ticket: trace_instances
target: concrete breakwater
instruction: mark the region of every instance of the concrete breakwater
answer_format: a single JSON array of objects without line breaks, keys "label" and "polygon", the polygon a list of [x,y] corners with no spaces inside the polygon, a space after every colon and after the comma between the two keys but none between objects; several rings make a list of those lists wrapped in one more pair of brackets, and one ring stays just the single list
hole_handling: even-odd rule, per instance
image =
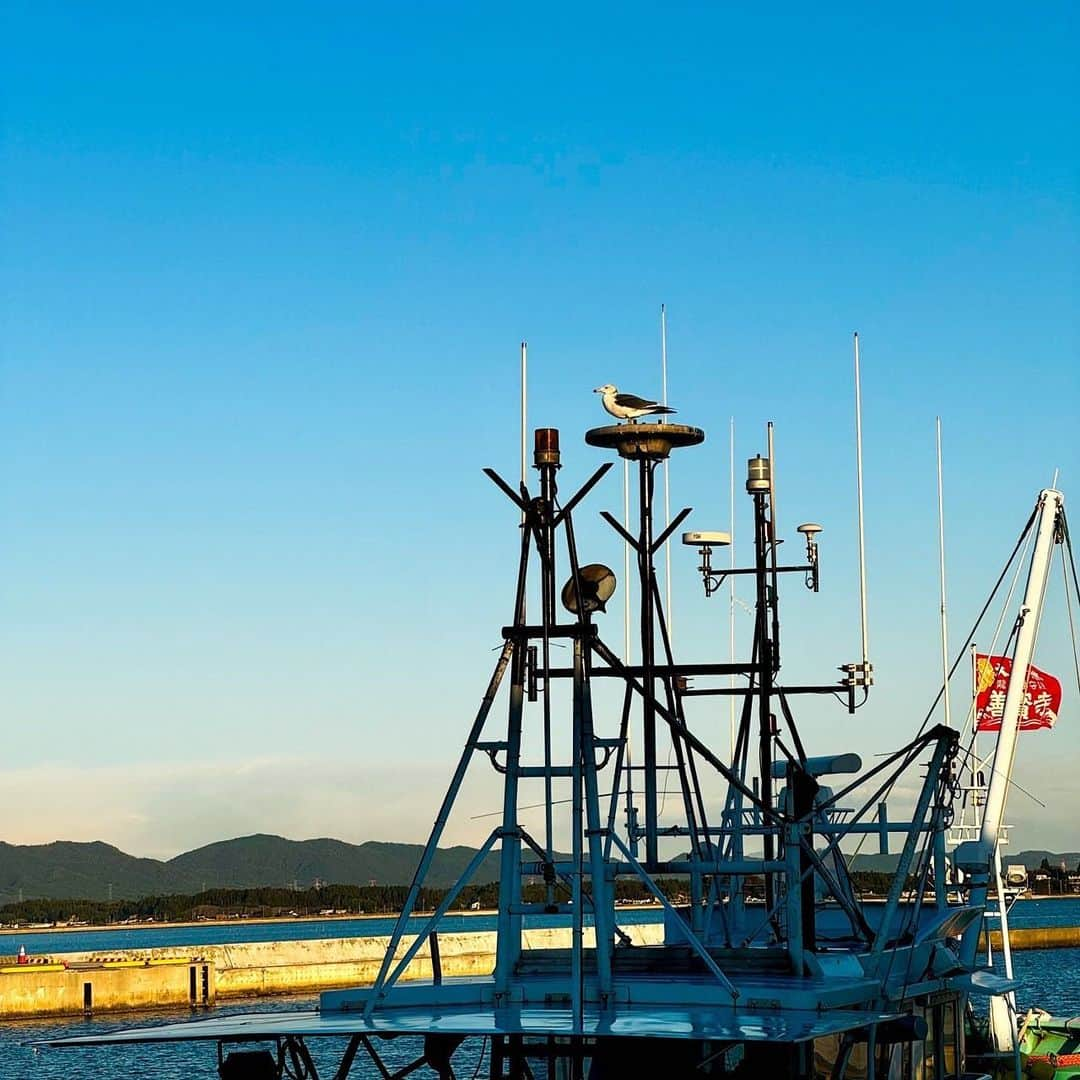
[{"label": "concrete breakwater", "polygon": [[[188,950],[177,947],[54,955],[47,963],[0,966],[0,1019],[182,1006],[201,1008],[222,1000],[317,992],[373,984],[389,944],[388,936],[205,945]],[[493,931],[438,935],[440,966],[445,977],[491,974],[494,966],[496,936]],[[526,948],[570,948],[570,928],[524,930],[523,943]],[[433,975],[430,945],[425,943],[404,973],[404,979],[430,979]],[[660,944],[664,928],[658,923],[626,927],[635,945]],[[403,955],[411,940],[406,938],[397,953]]]},{"label": "concrete breakwater", "polygon": [[[1032,950],[1080,947],[1080,927],[1032,927],[1026,928],[1011,929],[1009,935],[1010,945],[1013,950]],[[1001,949],[1001,931],[994,930],[989,933],[990,943],[995,950]],[[979,942],[984,949],[987,941],[985,932]]]},{"label": "concrete breakwater", "polygon": [[[221,1000],[310,993],[373,983],[390,942],[387,936],[266,942],[58,954],[41,963],[0,965],[0,1019],[185,1006],[199,1009]],[[495,932],[439,934],[439,956],[444,977],[488,975],[494,967]],[[1022,928],[1010,933],[1013,950],[1080,947],[1080,927]],[[526,930],[522,937],[526,948],[570,948],[570,928]],[[624,928],[636,945],[660,945],[664,928],[659,924],[641,924]],[[405,979],[430,979],[433,973],[430,945],[425,943],[406,971]],[[994,930],[990,941],[1000,949],[1000,935]],[[409,945],[408,939],[399,947],[400,956]]]}]

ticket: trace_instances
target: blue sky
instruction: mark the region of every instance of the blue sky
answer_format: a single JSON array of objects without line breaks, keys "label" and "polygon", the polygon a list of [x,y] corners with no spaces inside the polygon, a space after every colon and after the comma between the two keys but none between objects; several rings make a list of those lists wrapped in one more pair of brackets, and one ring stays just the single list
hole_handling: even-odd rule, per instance
[{"label": "blue sky", "polygon": [[[0,655],[6,755],[0,781],[5,840],[107,839],[139,854],[165,855],[240,832],[420,840],[479,695],[510,603],[515,521],[478,469],[516,470],[517,342],[530,340],[532,420],[563,428],[567,488],[603,460],[577,437],[601,418],[591,388],[606,381],[659,394],[658,305],[668,304],[671,402],[710,439],[672,468],[672,502],[696,507],[696,527],[726,527],[728,417],[735,417],[739,459],[761,450],[764,422],[775,420],[785,522],[822,520],[823,594],[788,603],[788,670],[798,679],[856,658],[850,331],[863,337],[873,655],[881,685],[859,717],[810,712],[812,738],[874,752],[898,744],[922,717],[938,677],[933,419],[944,418],[951,623],[959,643],[1041,488],[1059,467],[1066,496],[1078,488],[1078,17],[1074,5],[806,9],[623,5],[508,11],[503,5],[192,5],[179,10],[38,3],[9,5],[0,34],[4,88],[0,156]],[[1019,775],[1048,805],[1013,799],[1021,842],[1073,848],[1080,709],[1061,602],[1048,613],[1038,659],[1066,685],[1060,730],[1024,742]],[[675,633],[689,654],[726,646],[726,610],[701,598],[689,552],[675,552]],[[594,513],[622,504],[616,479],[595,493],[578,528],[595,557],[621,567],[621,553]],[[491,783],[480,780],[469,807],[490,808]],[[465,820],[453,838],[475,841],[483,827]]]}]

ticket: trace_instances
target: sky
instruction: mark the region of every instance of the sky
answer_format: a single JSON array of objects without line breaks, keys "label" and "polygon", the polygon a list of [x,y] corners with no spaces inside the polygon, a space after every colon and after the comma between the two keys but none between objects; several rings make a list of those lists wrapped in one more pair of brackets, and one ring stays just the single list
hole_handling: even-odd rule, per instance
[{"label": "sky", "polygon": [[[736,6],[732,5],[243,4],[166,6],[11,3],[0,31],[0,673],[0,838],[15,843],[101,839],[154,858],[243,833],[422,841],[484,689],[513,599],[517,514],[479,470],[518,473],[518,342],[529,340],[529,423],[562,429],[565,492],[606,460],[581,434],[605,419],[591,388],[606,382],[652,397],[661,394],[659,305],[667,305],[670,403],[708,438],[671,464],[671,506],[694,506],[688,528],[729,528],[729,426],[734,423],[737,479],[775,421],[779,531],[821,521],[822,592],[814,597],[793,581],[783,598],[785,679],[828,679],[859,651],[851,332],[862,340],[870,639],[878,685],[855,717],[817,702],[806,713],[806,738],[823,751],[857,748],[866,761],[911,737],[941,684],[934,421],[942,417],[950,632],[957,651],[1043,486],[1080,491],[1078,351],[1079,17],[1075,5]],[[1016,845],[1080,851],[1075,795],[1080,756],[1080,701],[1058,564],[1036,662],[1060,676],[1066,695],[1056,731],[1023,738],[1010,811]],[[672,551],[675,648],[693,661],[728,652],[726,599],[704,597],[691,550]],[[621,569],[622,549],[597,512],[622,509],[617,469],[577,513],[584,557]],[[480,842],[499,803],[495,779],[480,762],[447,839]],[[748,552],[748,500],[736,493],[736,552]],[[727,715],[694,720],[726,745]],[[603,633],[618,646],[623,632],[617,602]]]}]

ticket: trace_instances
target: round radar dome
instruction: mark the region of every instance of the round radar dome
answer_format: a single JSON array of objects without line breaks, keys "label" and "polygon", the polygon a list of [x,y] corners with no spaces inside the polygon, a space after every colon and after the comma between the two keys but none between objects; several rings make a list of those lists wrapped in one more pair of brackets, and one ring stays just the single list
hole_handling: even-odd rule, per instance
[{"label": "round radar dome", "polygon": [[728,546],[731,542],[731,536],[729,532],[717,531],[703,531],[697,530],[682,533],[682,544],[690,546],[706,547],[717,546]]},{"label": "round radar dome", "polygon": [[[603,564],[589,564],[580,568],[579,574],[581,595],[586,612],[605,611],[607,602],[615,592],[616,578],[612,570]],[[577,590],[572,576],[562,589],[561,598],[563,606],[572,614],[578,614]]]}]

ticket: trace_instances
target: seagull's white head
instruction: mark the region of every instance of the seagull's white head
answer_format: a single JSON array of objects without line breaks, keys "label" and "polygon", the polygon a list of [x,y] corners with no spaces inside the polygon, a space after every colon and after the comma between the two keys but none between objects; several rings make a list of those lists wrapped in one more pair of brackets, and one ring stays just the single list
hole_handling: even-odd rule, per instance
[{"label": "seagull's white head", "polygon": [[611,384],[605,384],[594,389],[594,393],[606,394],[611,393],[616,393],[618,388]]}]

